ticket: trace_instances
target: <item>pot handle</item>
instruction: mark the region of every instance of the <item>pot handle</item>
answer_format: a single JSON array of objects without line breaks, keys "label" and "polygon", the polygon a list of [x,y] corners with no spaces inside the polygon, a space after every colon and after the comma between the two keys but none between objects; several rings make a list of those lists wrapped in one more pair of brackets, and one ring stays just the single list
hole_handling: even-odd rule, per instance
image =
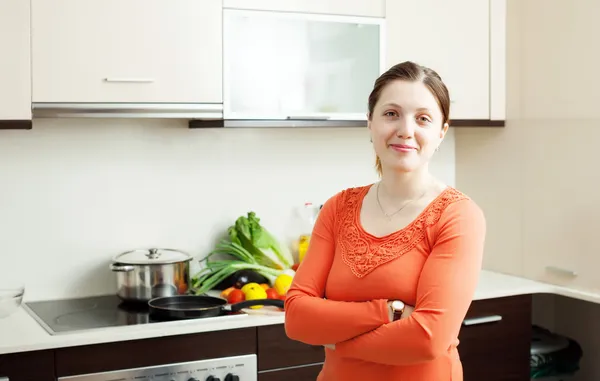
[{"label": "pot handle", "polygon": [[284,301],[279,299],[257,299],[255,300],[248,300],[236,303],[231,305],[231,312],[238,312],[245,308],[253,306],[262,305],[273,306],[278,307],[282,309],[284,308]]},{"label": "pot handle", "polygon": [[115,272],[129,272],[134,270],[134,266],[128,265],[122,265],[114,264],[110,264],[109,269]]}]

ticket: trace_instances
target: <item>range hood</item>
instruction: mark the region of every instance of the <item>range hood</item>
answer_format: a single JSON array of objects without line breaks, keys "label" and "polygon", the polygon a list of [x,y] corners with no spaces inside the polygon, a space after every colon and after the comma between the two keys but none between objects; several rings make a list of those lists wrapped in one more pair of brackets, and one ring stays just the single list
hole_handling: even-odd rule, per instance
[{"label": "range hood", "polygon": [[219,103],[210,104],[206,103],[95,103],[32,103],[32,113],[34,118],[164,118],[187,119],[218,120],[223,119],[223,105]]},{"label": "range hood", "polygon": [[366,120],[350,118],[322,116],[293,116],[281,118],[266,117],[224,118],[223,104],[173,103],[49,103],[39,102],[32,104],[32,113],[34,118],[94,118],[179,119],[189,120],[189,128],[256,128],[315,127],[363,127],[367,124]]},{"label": "range hood", "polygon": [[238,119],[219,119],[209,120],[205,119],[201,120],[190,120],[189,125],[190,128],[279,128],[294,127],[298,128],[307,127],[367,127],[367,120],[351,120],[339,119],[303,117],[291,117],[283,119],[273,119],[256,117],[258,118]]}]

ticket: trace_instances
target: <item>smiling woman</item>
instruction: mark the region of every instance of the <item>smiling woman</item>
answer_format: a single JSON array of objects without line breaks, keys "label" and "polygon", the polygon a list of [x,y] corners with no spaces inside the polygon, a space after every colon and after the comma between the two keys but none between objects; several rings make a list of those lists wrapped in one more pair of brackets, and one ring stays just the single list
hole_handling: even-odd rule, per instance
[{"label": "smiling woman", "polygon": [[[450,101],[448,90],[437,73],[430,69],[408,62],[395,66],[378,78],[369,99],[369,127],[377,154],[376,165],[378,172],[382,175],[382,156],[389,165],[399,164],[398,169],[408,171],[428,162],[434,152],[439,146],[448,129]],[[419,155],[403,156],[403,160],[395,160],[395,156],[388,156],[392,152],[411,153],[419,153]],[[415,137],[413,142],[402,141],[403,136]],[[405,131],[411,129],[415,131]]]},{"label": "smiling woman", "polygon": [[295,276],[286,300],[286,332],[291,339],[326,348],[326,359],[318,381],[381,379],[396,381],[462,380],[462,367],[458,353],[458,332],[474,295],[481,266],[486,227],[482,211],[468,196],[434,178],[429,172],[428,164],[449,128],[449,97],[447,88],[434,71],[411,62],[404,62],[391,68],[378,79],[370,96],[368,125],[377,159],[376,167],[382,179],[378,183],[344,190],[330,198],[323,207],[314,228],[309,249]]}]

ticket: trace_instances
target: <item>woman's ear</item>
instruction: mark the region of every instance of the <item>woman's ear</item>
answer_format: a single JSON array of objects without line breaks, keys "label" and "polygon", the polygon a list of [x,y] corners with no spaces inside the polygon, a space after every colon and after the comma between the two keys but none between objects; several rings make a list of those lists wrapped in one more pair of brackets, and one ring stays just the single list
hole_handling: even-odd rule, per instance
[{"label": "woman's ear", "polygon": [[440,138],[443,139],[449,128],[449,125],[446,121],[446,123],[444,123],[440,132]]}]

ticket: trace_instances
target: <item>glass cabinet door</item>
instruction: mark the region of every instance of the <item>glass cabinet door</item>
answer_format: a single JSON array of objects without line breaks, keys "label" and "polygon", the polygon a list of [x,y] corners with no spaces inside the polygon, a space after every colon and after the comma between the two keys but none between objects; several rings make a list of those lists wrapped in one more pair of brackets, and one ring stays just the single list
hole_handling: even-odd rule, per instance
[{"label": "glass cabinet door", "polygon": [[368,96],[375,80],[383,70],[383,19],[238,10],[224,9],[224,118],[235,119],[309,119],[366,120]]}]

